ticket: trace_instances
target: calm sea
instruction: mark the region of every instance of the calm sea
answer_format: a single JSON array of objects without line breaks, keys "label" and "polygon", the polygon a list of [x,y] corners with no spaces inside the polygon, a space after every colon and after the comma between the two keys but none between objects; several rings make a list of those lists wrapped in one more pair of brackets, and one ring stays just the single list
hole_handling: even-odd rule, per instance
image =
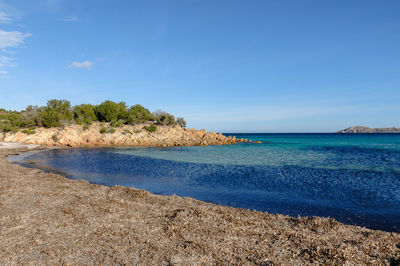
[{"label": "calm sea", "polygon": [[84,179],[94,183],[108,185],[119,185],[144,189],[157,194],[187,196],[213,203],[295,216],[317,216],[332,217],[344,223],[359,225],[374,229],[400,232],[400,134],[357,134],[352,135],[330,134],[230,134],[256,141],[261,140],[262,144],[245,143],[236,145],[195,147],[152,148],[148,147],[110,148],[84,148],[48,150],[26,156],[17,157],[17,162],[50,171],[60,171],[65,175],[73,179]]}]

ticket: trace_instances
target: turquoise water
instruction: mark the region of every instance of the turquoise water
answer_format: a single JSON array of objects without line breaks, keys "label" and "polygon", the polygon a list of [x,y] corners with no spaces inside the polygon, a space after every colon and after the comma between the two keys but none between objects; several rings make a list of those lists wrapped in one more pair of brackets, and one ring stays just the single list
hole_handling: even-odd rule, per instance
[{"label": "turquoise water", "polygon": [[146,147],[49,150],[27,156],[19,160],[20,163],[41,168],[45,170],[56,169],[63,172],[68,177],[106,185],[120,185],[144,189],[158,194],[188,196],[213,203],[297,216],[322,216],[335,218],[342,222],[390,231],[400,231],[400,135],[383,134],[363,135],[317,134],[234,134],[238,137],[264,142],[260,144],[245,143],[236,145],[197,147],[152,148]]}]

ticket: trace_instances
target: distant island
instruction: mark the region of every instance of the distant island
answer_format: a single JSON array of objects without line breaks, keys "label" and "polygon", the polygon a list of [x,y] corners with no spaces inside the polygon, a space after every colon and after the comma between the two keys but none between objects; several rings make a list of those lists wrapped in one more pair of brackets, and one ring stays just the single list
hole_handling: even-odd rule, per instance
[{"label": "distant island", "polygon": [[362,126],[354,126],[347,128],[336,132],[339,133],[351,133],[349,134],[358,133],[400,133],[400,128],[393,127],[387,128],[373,128]]}]

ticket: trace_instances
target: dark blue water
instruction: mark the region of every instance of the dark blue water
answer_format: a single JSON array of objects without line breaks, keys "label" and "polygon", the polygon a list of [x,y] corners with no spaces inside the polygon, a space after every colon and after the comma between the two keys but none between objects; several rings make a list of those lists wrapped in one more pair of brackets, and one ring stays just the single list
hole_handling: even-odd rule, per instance
[{"label": "dark blue water", "polygon": [[120,185],[144,189],[157,194],[188,196],[214,203],[296,216],[317,216],[332,217],[344,223],[359,225],[374,229],[400,232],[400,135],[381,134],[367,135],[313,134],[251,134],[241,135],[235,134],[239,137],[263,141],[263,145],[246,143],[235,145],[199,147],[149,148],[89,148],[48,150],[20,158],[18,162],[47,170],[56,169],[72,179],[84,179],[90,182],[107,185]]}]

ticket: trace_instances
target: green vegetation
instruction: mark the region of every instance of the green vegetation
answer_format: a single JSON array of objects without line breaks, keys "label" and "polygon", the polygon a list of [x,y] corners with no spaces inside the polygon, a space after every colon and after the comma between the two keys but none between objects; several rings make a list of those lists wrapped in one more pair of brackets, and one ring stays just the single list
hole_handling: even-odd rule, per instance
[{"label": "green vegetation", "polygon": [[186,128],[186,121],[183,119],[185,118],[179,117],[176,119],[176,123],[180,126],[184,128],[185,126]]},{"label": "green vegetation", "polygon": [[103,127],[100,129],[100,133],[103,134],[108,133],[112,134],[115,133],[115,129],[113,128],[109,128]]},{"label": "green vegetation", "polygon": [[122,133],[125,135],[127,134],[131,135],[134,134],[130,131],[126,129],[124,129]]},{"label": "green vegetation", "polygon": [[175,117],[172,115],[163,111],[158,111],[154,113],[155,121],[156,119],[157,124],[164,125],[176,125]]},{"label": "green vegetation", "polygon": [[54,142],[58,142],[58,140],[59,140],[57,135],[53,135],[52,138],[52,139]]},{"label": "green vegetation", "polygon": [[79,124],[81,124],[85,123],[86,125],[90,125],[93,121],[97,121],[98,120],[96,115],[95,114],[95,106],[94,106],[90,104],[82,104],[74,107],[74,117],[75,121]]},{"label": "green vegetation", "polygon": [[107,100],[94,108],[95,115],[97,116],[98,121],[107,122],[115,121],[120,119],[122,120],[126,120],[128,112],[127,109],[126,103],[123,102],[117,103]]},{"label": "green vegetation", "polygon": [[22,130],[22,134],[23,133],[28,135],[35,134],[35,131],[30,129],[24,129],[26,130]]},{"label": "green vegetation", "polygon": [[145,122],[148,121],[152,121],[156,120],[155,117],[149,110],[142,106],[137,104],[137,105],[132,106],[129,110],[127,118],[127,123],[132,125]]},{"label": "green vegetation", "polygon": [[69,101],[65,100],[57,100],[53,99],[48,101],[47,106],[43,108],[43,110],[39,112],[39,116],[41,119],[41,123],[37,126],[43,126],[47,128],[54,127],[61,127],[66,125],[70,123],[73,117],[73,113],[71,109],[71,105]]},{"label": "green vegetation", "polygon": [[112,122],[111,120],[110,126],[113,127],[122,127],[123,125],[123,123],[119,120],[113,120]]},{"label": "green vegetation", "polygon": [[19,128],[23,127],[24,125],[22,121],[22,117],[20,112],[12,111],[6,111],[2,108],[0,111],[0,131],[5,132],[17,132]]},{"label": "green vegetation", "polygon": [[153,124],[152,125],[143,127],[143,129],[144,129],[150,133],[153,133],[157,131],[157,125]]},{"label": "green vegetation", "polygon": [[[0,132],[17,132],[21,129],[24,134],[35,134],[34,127],[44,127],[48,128],[55,127],[63,127],[75,123],[81,125],[84,131],[94,122],[109,122],[111,127],[120,127],[124,125],[132,125],[150,122],[153,124],[144,128],[149,132],[155,132],[157,129],[157,125],[164,125],[173,126],[178,125],[182,127],[186,127],[186,121],[182,118],[175,119],[175,116],[163,111],[152,112],[146,108],[138,104],[129,107],[125,102],[121,102],[117,103],[109,100],[107,100],[98,105],[82,104],[74,106],[67,100],[62,100],[52,99],[48,101],[46,106],[27,106],[25,110],[21,111],[8,111],[4,109],[0,109]],[[105,133],[112,133],[113,129],[109,129],[105,128]]]}]

